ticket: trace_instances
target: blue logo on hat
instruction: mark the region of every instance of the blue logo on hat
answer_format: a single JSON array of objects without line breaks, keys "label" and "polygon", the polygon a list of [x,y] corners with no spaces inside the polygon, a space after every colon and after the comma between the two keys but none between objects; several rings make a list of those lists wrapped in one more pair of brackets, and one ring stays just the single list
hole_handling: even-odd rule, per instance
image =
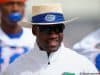
[{"label": "blue logo on hat", "polygon": [[49,14],[45,16],[45,20],[48,21],[55,21],[56,17],[55,15]]}]

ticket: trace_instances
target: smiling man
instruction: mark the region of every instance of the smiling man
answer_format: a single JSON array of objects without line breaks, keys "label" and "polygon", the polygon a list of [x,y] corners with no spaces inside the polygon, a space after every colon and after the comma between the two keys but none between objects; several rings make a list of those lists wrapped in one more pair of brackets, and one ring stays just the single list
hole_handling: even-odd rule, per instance
[{"label": "smiling man", "polygon": [[97,71],[94,65],[90,62],[85,57],[80,55],[68,48],[66,48],[62,42],[64,34],[63,33],[63,32],[65,28],[65,24],[63,24],[68,22],[69,21],[65,21],[63,15],[61,8],[62,7],[58,4],[48,4],[50,5],[45,4],[43,5],[37,5],[32,7],[32,31],[34,36],[35,34],[36,38],[36,43],[33,49],[33,50],[28,53],[24,55],[14,63],[11,64],[6,71],[1,74],[6,75],[80,75],[80,73],[97,73]]},{"label": "smiling man", "polygon": [[[40,32],[36,33],[36,31],[34,32],[33,30],[34,35],[35,33],[37,37],[37,42],[41,50],[46,50],[48,54],[56,51],[57,49],[58,51],[59,46],[60,46],[63,39],[63,36],[64,24],[59,24],[57,25],[54,24],[50,25],[36,25],[37,32],[38,31]],[[35,27],[34,25],[33,27]]]}]

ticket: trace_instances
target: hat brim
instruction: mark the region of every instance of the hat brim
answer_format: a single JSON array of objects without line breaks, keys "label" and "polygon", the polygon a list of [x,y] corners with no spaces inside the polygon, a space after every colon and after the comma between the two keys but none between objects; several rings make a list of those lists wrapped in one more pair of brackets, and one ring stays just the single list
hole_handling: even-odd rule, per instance
[{"label": "hat brim", "polygon": [[66,24],[67,24],[76,20],[80,18],[79,17],[76,17],[72,18],[66,21],[57,22],[49,23],[39,23],[27,22],[24,21],[22,22],[30,24],[35,25],[46,25],[59,24],[63,24],[61,23]]}]

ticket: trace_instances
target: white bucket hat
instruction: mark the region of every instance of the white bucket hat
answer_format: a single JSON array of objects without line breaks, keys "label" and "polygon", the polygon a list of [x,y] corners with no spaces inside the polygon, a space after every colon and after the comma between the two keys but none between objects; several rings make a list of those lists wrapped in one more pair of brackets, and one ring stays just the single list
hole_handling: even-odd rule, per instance
[{"label": "white bucket hat", "polygon": [[64,23],[68,23],[77,19],[77,17],[73,18],[69,20],[65,21],[63,14],[62,7],[61,9],[61,4],[43,4],[39,5],[33,5],[32,8],[31,21],[27,23],[33,24],[34,25],[35,24],[36,25],[40,24],[38,25],[44,25],[55,24]]}]

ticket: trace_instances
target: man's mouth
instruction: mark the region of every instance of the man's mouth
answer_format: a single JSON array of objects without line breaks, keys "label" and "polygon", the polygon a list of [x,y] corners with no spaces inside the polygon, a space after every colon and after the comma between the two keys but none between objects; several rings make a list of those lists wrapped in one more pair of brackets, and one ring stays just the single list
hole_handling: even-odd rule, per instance
[{"label": "man's mouth", "polygon": [[58,44],[58,40],[49,40],[48,43],[49,46],[56,46]]}]

